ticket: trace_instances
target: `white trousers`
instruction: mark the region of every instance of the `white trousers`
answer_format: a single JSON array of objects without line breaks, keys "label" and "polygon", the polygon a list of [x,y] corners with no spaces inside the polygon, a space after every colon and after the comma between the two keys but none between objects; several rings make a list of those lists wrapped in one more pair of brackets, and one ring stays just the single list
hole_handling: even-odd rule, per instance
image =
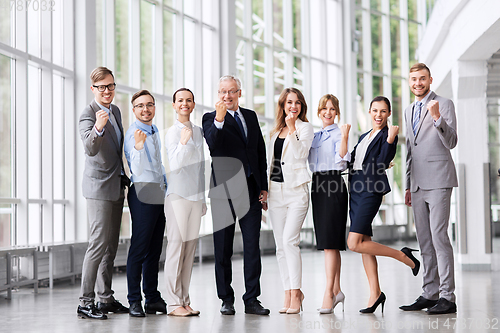
[{"label": "white trousers", "polygon": [[299,245],[300,241],[300,232],[308,210],[309,204],[309,191],[306,183],[294,188],[285,188],[283,183],[271,181],[270,184],[268,200],[269,210],[269,214],[276,244],[276,254],[282,282],[285,290],[296,289],[301,289],[302,273],[302,265]]},{"label": "white trousers", "polygon": [[168,241],[166,251],[165,269],[164,270],[167,289],[165,300],[167,304],[167,314],[182,306],[190,305],[189,289],[195,253],[201,221],[203,201],[189,201],[175,194],[171,194],[166,197],[165,202],[166,230]]}]

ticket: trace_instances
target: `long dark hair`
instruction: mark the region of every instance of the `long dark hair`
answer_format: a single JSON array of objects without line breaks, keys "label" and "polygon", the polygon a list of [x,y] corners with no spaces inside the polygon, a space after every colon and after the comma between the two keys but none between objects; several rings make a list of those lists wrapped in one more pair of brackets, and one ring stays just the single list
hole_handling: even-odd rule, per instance
[{"label": "long dark hair", "polygon": [[181,91],[187,91],[191,93],[193,100],[194,103],[195,101],[194,95],[193,93],[190,89],[186,88],[180,88],[174,92],[173,97],[173,101],[175,104],[176,98],[176,94]]},{"label": "long dark hair", "polygon": [[388,108],[389,113],[391,113],[391,104],[388,98],[384,96],[376,96],[370,103],[369,111],[371,109],[372,105],[374,102],[378,102],[382,101],[382,102],[386,103],[386,104]]}]

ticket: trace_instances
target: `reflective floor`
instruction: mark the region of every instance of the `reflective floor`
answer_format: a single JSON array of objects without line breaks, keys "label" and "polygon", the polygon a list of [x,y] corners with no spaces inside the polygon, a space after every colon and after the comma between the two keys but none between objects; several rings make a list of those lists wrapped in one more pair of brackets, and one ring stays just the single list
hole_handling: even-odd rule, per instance
[{"label": "reflective floor", "polygon": [[[33,289],[23,288],[14,292],[11,300],[5,299],[6,293],[0,294],[0,332],[120,332],[276,332],[320,332],[324,331],[339,332],[491,332],[500,331],[500,272],[468,272],[456,271],[456,290],[458,313],[453,315],[429,316],[424,312],[405,313],[398,309],[399,305],[412,303],[420,294],[421,275],[413,277],[409,268],[394,260],[386,258],[379,258],[379,271],[382,289],[387,297],[384,314],[379,307],[373,315],[361,315],[358,310],[367,306],[368,296],[368,286],[360,255],[349,251],[342,253],[342,265],[341,286],[346,296],[345,311],[339,305],[331,315],[319,315],[316,309],[320,307],[325,283],[323,253],[311,250],[303,250],[303,272],[304,312],[298,315],[279,315],[278,310],[282,307],[283,295],[276,258],[272,255],[262,257],[263,271],[261,280],[262,290],[261,303],[272,310],[270,316],[245,315],[241,296],[244,292],[241,256],[233,259],[233,285],[237,296],[235,316],[223,316],[219,313],[220,303],[216,296],[213,262],[205,262],[194,266],[191,289],[192,308],[202,311],[199,317],[180,318],[163,315],[155,315],[144,318],[131,318],[127,315],[110,315],[107,321],[79,320],[76,315],[80,280],[76,286],[61,280],[54,289],[40,288],[38,294],[33,294]],[[116,298],[126,304],[126,275],[118,272],[113,281]],[[163,271],[160,277],[160,291],[164,292]],[[397,249],[407,244],[392,244]]]}]

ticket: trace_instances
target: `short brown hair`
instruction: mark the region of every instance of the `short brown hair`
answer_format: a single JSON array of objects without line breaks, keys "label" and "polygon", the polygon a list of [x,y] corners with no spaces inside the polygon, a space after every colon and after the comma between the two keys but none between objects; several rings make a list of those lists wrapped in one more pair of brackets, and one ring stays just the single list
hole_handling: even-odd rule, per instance
[{"label": "short brown hair", "polygon": [[97,82],[98,82],[104,79],[107,75],[111,75],[113,78],[114,80],[114,76],[112,72],[112,71],[105,67],[101,67],[98,67],[93,70],[90,75],[91,84],[93,85]]},{"label": "short brown hair", "polygon": [[133,106],[134,101],[138,98],[145,95],[149,95],[153,100],[154,103],[155,101],[155,99],[153,95],[147,90],[141,90],[137,92],[132,96],[131,103]]},{"label": "short brown hair", "polygon": [[431,73],[429,68],[423,63],[415,63],[410,69],[410,73],[422,70],[427,70],[429,74],[429,77],[431,77]]},{"label": "short brown hair", "polygon": [[319,117],[319,115],[321,110],[325,108],[328,101],[331,101],[336,111],[338,122],[340,119],[340,110],[339,101],[337,97],[332,94],[327,94],[320,98],[318,107],[318,111],[317,113]]}]

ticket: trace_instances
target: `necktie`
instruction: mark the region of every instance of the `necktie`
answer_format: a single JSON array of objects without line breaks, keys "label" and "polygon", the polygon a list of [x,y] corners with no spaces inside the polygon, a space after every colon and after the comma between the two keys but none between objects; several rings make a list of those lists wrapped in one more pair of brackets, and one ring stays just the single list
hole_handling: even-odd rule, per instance
[{"label": "necktie", "polygon": [[314,148],[319,148],[323,142],[327,140],[330,136],[330,134],[328,130],[322,129],[314,138],[311,147]]},{"label": "necktie", "polygon": [[237,123],[243,137],[245,141],[246,144],[247,140],[244,129],[242,122],[237,112],[235,110],[234,115],[234,117]]},{"label": "necktie", "polygon": [[416,137],[416,135],[419,124],[421,113],[421,109],[423,105],[423,103],[419,101],[417,101],[415,105],[413,124],[413,132]]},{"label": "necktie", "polygon": [[119,143],[121,142],[121,133],[118,126],[116,119],[111,109],[110,108],[109,115],[109,120],[114,129]]}]

